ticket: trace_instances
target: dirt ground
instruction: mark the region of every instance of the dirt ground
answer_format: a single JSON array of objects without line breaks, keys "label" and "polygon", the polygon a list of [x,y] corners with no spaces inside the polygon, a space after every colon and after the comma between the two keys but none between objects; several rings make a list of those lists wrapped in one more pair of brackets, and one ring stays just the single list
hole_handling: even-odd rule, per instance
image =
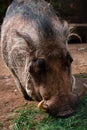
[{"label": "dirt ground", "polygon": [[[5,64],[3,62],[1,56],[1,52],[0,55],[0,130],[12,130],[12,124],[10,118],[13,112],[18,106],[23,105],[28,103],[30,102],[25,101],[17,89],[13,79],[10,72],[9,72],[8,68],[6,68]],[[82,74],[87,73],[87,44],[77,44],[79,45],[73,44],[75,45],[69,45],[69,49],[71,53],[74,60],[72,66],[73,75],[74,74]],[[82,78],[78,79],[78,84],[81,85],[85,82],[87,83],[87,78],[83,79]]]}]

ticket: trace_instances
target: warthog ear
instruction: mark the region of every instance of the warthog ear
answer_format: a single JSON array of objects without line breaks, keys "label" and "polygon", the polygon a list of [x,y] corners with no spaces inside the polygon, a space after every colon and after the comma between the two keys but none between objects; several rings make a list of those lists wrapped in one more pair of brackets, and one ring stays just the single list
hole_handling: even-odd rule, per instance
[{"label": "warthog ear", "polygon": [[18,36],[24,39],[26,42],[30,50],[35,50],[35,46],[34,48],[33,42],[31,38],[27,33],[23,32],[18,32],[17,30],[13,30],[16,34]]}]

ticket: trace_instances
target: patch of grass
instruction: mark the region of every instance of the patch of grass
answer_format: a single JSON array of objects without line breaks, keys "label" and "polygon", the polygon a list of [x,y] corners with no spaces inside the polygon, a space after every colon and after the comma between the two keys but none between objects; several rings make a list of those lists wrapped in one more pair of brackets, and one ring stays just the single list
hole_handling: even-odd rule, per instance
[{"label": "patch of grass", "polygon": [[3,123],[0,122],[0,130],[3,126]]},{"label": "patch of grass", "polygon": [[15,120],[14,126],[14,130],[87,130],[87,95],[85,95],[78,105],[76,109],[76,113],[72,116],[68,118],[62,119],[61,118],[55,119],[51,117],[49,117],[49,115],[42,112],[38,110],[34,104],[29,107],[25,108],[27,109],[17,111],[18,115],[18,116]]}]

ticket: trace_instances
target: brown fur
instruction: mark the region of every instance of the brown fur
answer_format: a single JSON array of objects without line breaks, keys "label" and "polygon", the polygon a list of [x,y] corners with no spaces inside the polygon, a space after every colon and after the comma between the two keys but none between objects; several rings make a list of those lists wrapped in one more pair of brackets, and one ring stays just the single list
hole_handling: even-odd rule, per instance
[{"label": "brown fur", "polygon": [[[28,12],[31,11],[27,16],[27,18],[22,14],[23,12],[23,8],[19,8],[19,12],[14,11],[12,16],[11,17],[9,12],[10,8],[8,10],[7,15],[3,23],[2,28],[1,34],[2,52],[4,60],[14,76],[15,79],[18,87],[26,99],[31,100],[33,99],[39,101],[44,100],[43,107],[46,111],[52,115],[62,116],[66,116],[71,114],[73,111],[73,106],[76,102],[78,98],[77,94],[72,92],[72,86],[76,84],[73,81],[71,69],[72,58],[68,50],[66,45],[69,37],[71,28],[66,21],[63,21],[58,18],[55,13],[51,6],[44,1],[42,0],[38,0],[36,3],[36,0],[29,0],[28,3],[25,2],[27,8],[27,4],[29,5],[28,6],[31,5]],[[37,15],[36,12],[32,12],[33,9],[31,8],[32,4],[33,1],[35,5],[34,9],[39,13]],[[47,5],[44,8],[43,5]],[[21,4],[19,0],[18,2]]]}]

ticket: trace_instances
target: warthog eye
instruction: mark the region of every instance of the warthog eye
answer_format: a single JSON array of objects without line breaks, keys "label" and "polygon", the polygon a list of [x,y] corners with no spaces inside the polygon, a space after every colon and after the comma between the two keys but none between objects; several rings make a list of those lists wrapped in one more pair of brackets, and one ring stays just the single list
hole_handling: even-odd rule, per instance
[{"label": "warthog eye", "polygon": [[42,59],[37,59],[33,61],[32,62],[31,66],[30,67],[30,73],[35,75],[34,76],[36,75],[34,74],[44,74],[46,69],[46,64],[45,59],[40,58]]},{"label": "warthog eye", "polygon": [[44,59],[38,59],[37,62],[37,66],[41,69],[45,69],[46,64]]}]

